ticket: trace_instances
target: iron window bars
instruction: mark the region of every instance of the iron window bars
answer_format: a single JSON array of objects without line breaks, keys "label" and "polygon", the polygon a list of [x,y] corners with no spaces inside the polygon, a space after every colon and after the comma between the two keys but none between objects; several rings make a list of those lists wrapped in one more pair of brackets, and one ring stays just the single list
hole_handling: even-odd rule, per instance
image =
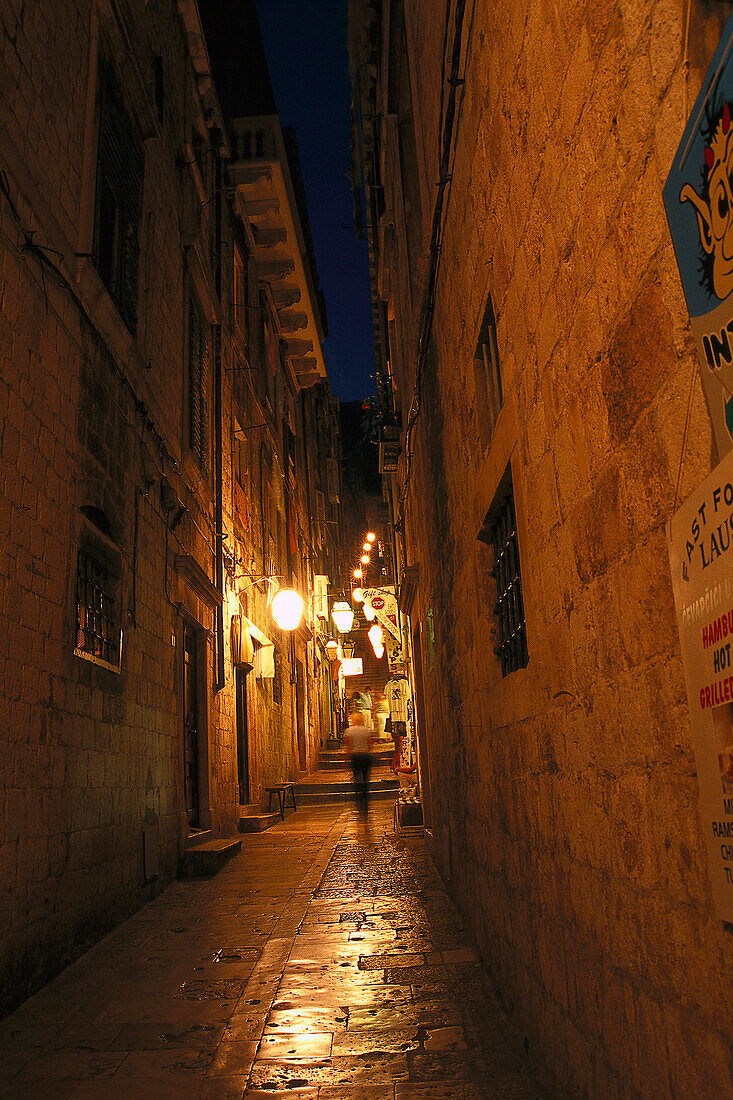
[{"label": "iron window bars", "polygon": [[118,672],[121,666],[122,632],[116,620],[115,577],[105,565],[85,550],[79,549],[77,563],[77,611],[75,655]]},{"label": "iron window bars", "polygon": [[512,493],[501,506],[491,530],[491,542],[494,552],[494,567],[492,571],[497,587],[497,602],[494,609],[497,618],[499,633],[499,644],[494,650],[501,663],[503,676],[528,665],[528,657],[525,619],[522,593],[515,507]]}]

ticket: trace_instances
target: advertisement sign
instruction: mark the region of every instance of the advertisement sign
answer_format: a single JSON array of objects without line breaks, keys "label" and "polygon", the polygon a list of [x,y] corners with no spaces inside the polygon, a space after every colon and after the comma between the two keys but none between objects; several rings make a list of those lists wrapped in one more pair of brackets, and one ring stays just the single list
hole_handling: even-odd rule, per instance
[{"label": "advertisement sign", "polygon": [[380,624],[393,636],[399,641],[400,635],[398,621],[398,607],[393,585],[377,588],[363,588],[364,602],[369,604],[373,609]]},{"label": "advertisement sign", "polygon": [[403,647],[401,641],[395,638],[390,633],[384,636],[390,674],[393,675],[397,672],[404,672],[405,664]]},{"label": "advertisement sign", "polygon": [[701,360],[701,379],[720,455],[730,451],[733,440],[733,16],[726,27],[686,126],[663,190],[663,198],[695,341]]},{"label": "advertisement sign", "polygon": [[691,720],[697,770],[701,818],[705,835],[716,917],[733,922],[733,494],[733,454],[729,454],[668,522],[667,536],[671,573]]},{"label": "advertisement sign", "polygon": [[363,671],[363,658],[344,658],[341,663],[341,671],[344,677],[359,675],[362,675]]}]

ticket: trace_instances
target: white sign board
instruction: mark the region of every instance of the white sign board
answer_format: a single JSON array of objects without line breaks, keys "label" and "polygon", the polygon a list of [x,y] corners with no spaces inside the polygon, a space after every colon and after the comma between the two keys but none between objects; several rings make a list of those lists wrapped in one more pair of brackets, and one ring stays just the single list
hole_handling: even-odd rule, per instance
[{"label": "white sign board", "polygon": [[697,766],[701,818],[705,834],[716,915],[720,920],[733,921],[733,648],[733,456],[730,452],[667,524],[668,549]]},{"label": "white sign board", "polygon": [[363,588],[364,602],[369,604],[375,613],[378,621],[391,634],[399,641],[400,637],[398,621],[398,607],[393,585],[380,588]]},{"label": "white sign board", "polygon": [[341,661],[341,670],[344,677],[359,675],[363,675],[363,662],[362,658],[348,658]]}]

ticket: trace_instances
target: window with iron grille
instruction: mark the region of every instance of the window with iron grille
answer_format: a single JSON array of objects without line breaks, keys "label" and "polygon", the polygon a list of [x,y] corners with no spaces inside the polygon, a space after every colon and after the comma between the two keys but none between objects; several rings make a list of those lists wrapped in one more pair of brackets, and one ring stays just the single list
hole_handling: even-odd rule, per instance
[{"label": "window with iron grille", "polygon": [[273,656],[274,676],[272,682],[273,698],[273,702],[280,705],[282,704],[282,676],[281,657],[277,645],[273,649]]},{"label": "window with iron grille", "polygon": [[496,321],[490,294],[485,309],[474,359],[474,374],[476,390],[477,413],[481,435],[485,442],[489,441],[503,403],[503,394],[500,359],[499,361]]},{"label": "window with iron grille", "polygon": [[481,537],[493,547],[494,561],[492,572],[496,585],[497,601],[494,609],[497,621],[499,639],[495,652],[501,663],[503,676],[527,665],[528,655],[516,517],[511,479],[503,488],[501,496],[490,512]]},{"label": "window with iron grille", "polygon": [[74,652],[78,656],[116,671],[120,671],[121,659],[121,630],[118,624],[116,600],[117,579],[105,564],[86,550],[79,548],[77,563],[76,640]]},{"label": "window with iron grille", "polygon": [[248,340],[248,318],[249,284],[247,259],[245,251],[235,244],[234,249],[233,310],[234,322],[246,344]]},{"label": "window with iron grille", "polygon": [[144,158],[142,143],[124,107],[116,81],[109,64],[102,67],[94,236],[94,261],[100,276],[130,332],[135,332],[137,320],[138,259],[139,250],[138,231]]},{"label": "window with iron grille", "polygon": [[209,378],[209,330],[200,307],[192,297],[189,306],[189,446],[202,469],[207,469],[209,444],[208,434],[209,402],[208,394]]}]

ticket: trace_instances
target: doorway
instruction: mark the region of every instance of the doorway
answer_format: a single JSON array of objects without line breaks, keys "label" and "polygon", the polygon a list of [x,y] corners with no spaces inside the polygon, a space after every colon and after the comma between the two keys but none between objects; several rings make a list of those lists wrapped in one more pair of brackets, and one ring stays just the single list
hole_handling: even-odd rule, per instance
[{"label": "doorway", "polygon": [[248,742],[247,674],[244,670],[237,668],[235,672],[237,757],[239,792],[239,799],[240,805],[248,805],[250,801]]},{"label": "doorway", "polygon": [[183,725],[184,751],[184,785],[185,807],[190,828],[198,828],[200,823],[200,794],[199,771],[200,752],[199,739],[200,734],[199,687],[199,657],[196,631],[184,624],[184,721]]},{"label": "doorway", "polygon": [[414,679],[413,722],[417,735],[418,757],[421,782],[421,792],[423,807],[423,819],[426,827],[432,826],[432,791],[429,754],[427,749],[426,726],[424,702],[424,688],[422,666],[421,641],[419,627],[415,628],[413,635],[413,675]]},{"label": "doorway", "polygon": [[305,702],[304,679],[304,669],[302,661],[295,659],[296,679],[296,723],[299,765],[300,771],[304,773],[307,769],[307,762],[305,728]]}]

